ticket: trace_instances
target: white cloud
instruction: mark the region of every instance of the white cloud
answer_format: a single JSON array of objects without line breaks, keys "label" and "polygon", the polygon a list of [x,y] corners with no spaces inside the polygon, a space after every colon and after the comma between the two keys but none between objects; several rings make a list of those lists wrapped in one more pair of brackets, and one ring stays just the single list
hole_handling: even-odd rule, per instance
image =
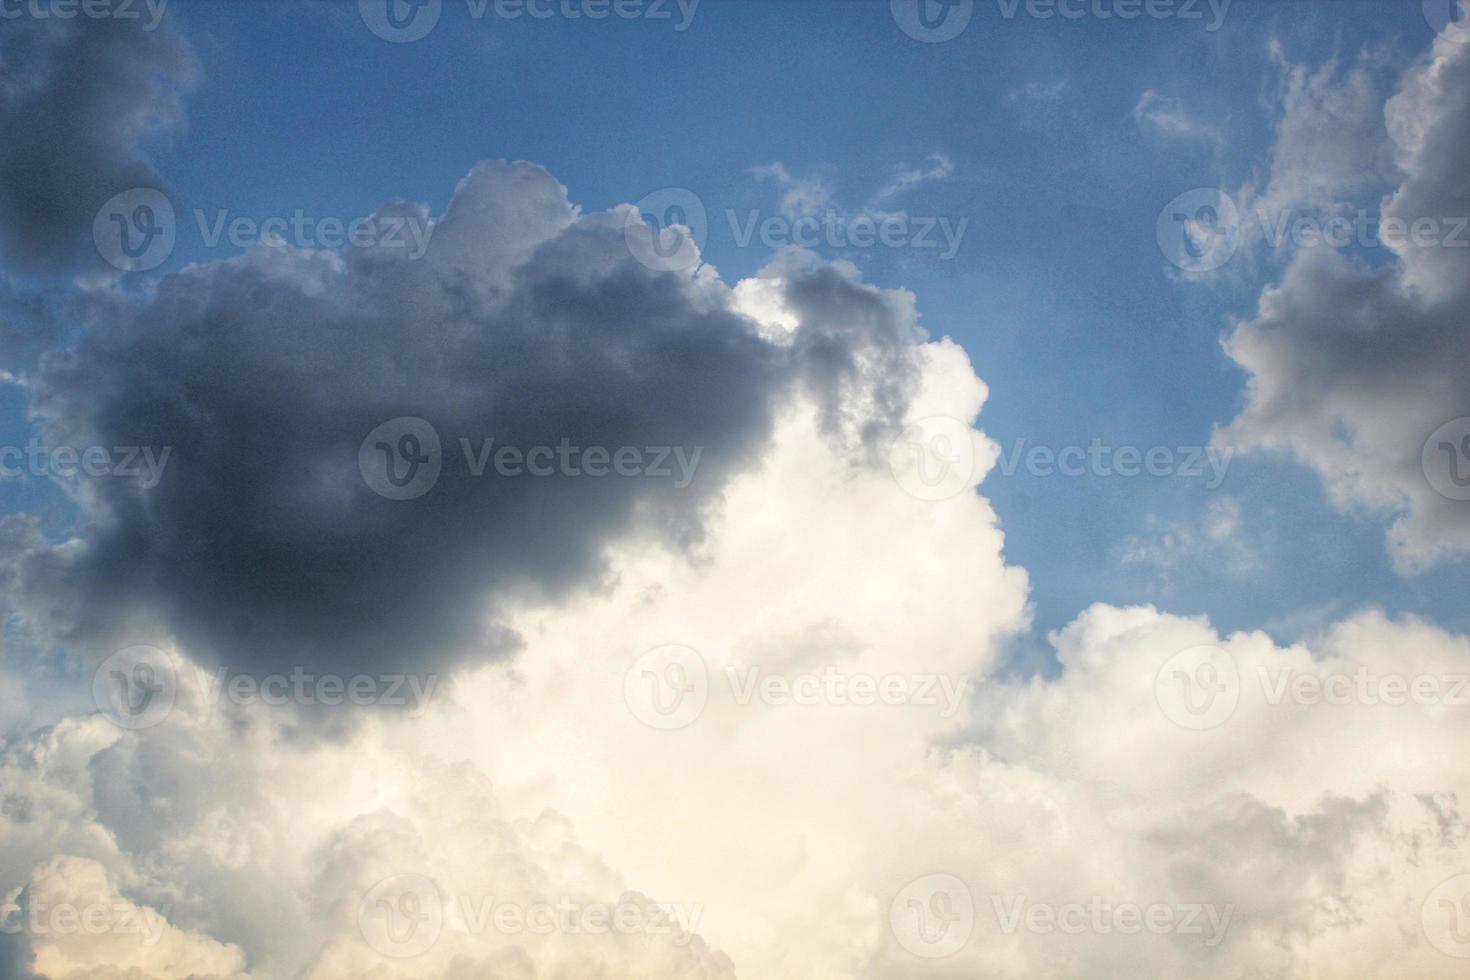
[{"label": "white cloud", "polygon": [[1151,126],[1169,135],[1184,137],[1193,137],[1214,135],[1212,129],[1195,121],[1188,113],[1179,99],[1163,95],[1151,89],[1144,92],[1131,114],[1137,122]]}]

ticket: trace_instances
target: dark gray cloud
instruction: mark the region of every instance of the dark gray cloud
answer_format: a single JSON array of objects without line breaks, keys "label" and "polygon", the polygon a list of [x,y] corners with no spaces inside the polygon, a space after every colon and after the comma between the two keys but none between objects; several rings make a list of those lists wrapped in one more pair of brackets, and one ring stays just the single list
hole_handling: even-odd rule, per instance
[{"label": "dark gray cloud", "polygon": [[57,273],[102,266],[92,240],[93,222],[99,208],[113,196],[135,188],[159,188],[163,182],[138,147],[148,137],[176,126],[182,119],[181,96],[196,76],[196,64],[188,45],[165,22],[148,31],[137,21],[110,18],[22,18],[5,20],[0,36],[0,259],[14,271]]},{"label": "dark gray cloud", "polygon": [[[679,549],[694,546],[727,478],[752,461],[766,442],[774,406],[797,377],[820,400],[868,405],[842,426],[864,439],[893,429],[906,406],[903,361],[913,351],[905,314],[869,287],[817,268],[791,275],[786,288],[804,323],[789,346],[762,340],[753,322],[731,311],[729,291],[714,278],[653,271],[635,260],[626,239],[627,210],[579,217],[561,185],[537,166],[482,163],[465,179],[419,260],[382,244],[342,255],[268,248],[166,277],[152,302],[129,318],[45,359],[32,404],[51,445],[140,446],[171,454],[155,487],[145,477],[92,479],[77,491],[96,521],[64,584],[80,601],[81,635],[108,632],[118,619],[146,608],[168,621],[195,655],[243,668],[430,669],[459,656],[503,652],[513,641],[493,625],[493,599],[513,589],[555,596],[598,579],[604,544],[622,533],[648,533]],[[639,449],[666,474],[588,476],[561,469],[561,446]],[[493,459],[480,477],[472,471],[490,437],[498,449],[546,447],[558,453],[553,476],[498,475]],[[406,477],[408,456],[425,456],[434,435],[440,444],[437,481],[411,500],[381,496],[387,460]],[[384,422],[423,419],[433,432],[396,425],[368,439]],[[422,211],[397,204],[383,213],[425,220]],[[850,398],[859,385],[874,386],[866,398]]]},{"label": "dark gray cloud", "polygon": [[1236,329],[1226,350],[1251,375],[1246,409],[1220,437],[1236,447],[1288,451],[1322,474],[1334,502],[1343,508],[1368,508],[1396,516],[1387,541],[1397,569],[1412,574],[1470,554],[1470,496],[1464,483],[1470,463],[1470,210],[1470,188],[1465,161],[1470,158],[1470,46],[1442,35],[1429,58],[1412,69],[1386,107],[1385,122],[1404,181],[1384,203],[1375,261],[1324,246],[1298,251],[1281,284],[1264,292],[1257,317]]}]

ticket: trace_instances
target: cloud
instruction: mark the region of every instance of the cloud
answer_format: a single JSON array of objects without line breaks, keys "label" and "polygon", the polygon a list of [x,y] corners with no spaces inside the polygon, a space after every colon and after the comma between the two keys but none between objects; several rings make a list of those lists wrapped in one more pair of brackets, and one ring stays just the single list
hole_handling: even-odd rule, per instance
[{"label": "cloud", "polygon": [[[462,182],[419,260],[384,245],[338,253],[261,246],[245,255],[169,275],[130,316],[47,358],[29,386],[33,412],[50,446],[147,447],[134,476],[81,481],[75,491],[93,524],[83,546],[61,560],[61,594],[81,596],[73,639],[123,640],[116,618],[144,616],[183,639],[195,656],[241,669],[436,667],[463,658],[503,655],[517,642],[494,621],[497,604],[522,590],[557,597],[606,573],[603,547],[620,534],[639,532],[686,552],[697,548],[729,478],[758,459],[775,407],[794,384],[822,406],[824,428],[853,453],[875,460],[906,410],[915,327],[911,302],[826,267],[789,265],[780,281],[798,325],[786,344],[763,339],[712,272],[677,273],[648,268],[629,241],[652,233],[627,209],[583,217],[567,201],[564,188],[537,166],[482,163]],[[366,476],[411,473],[409,456],[423,459],[430,480],[409,500]],[[565,452],[634,450],[649,472],[613,475],[609,464]],[[499,455],[507,446],[543,477],[503,476]],[[384,212],[428,218],[404,204]]]},{"label": "cloud", "polygon": [[83,17],[71,19],[21,17],[7,20],[0,42],[0,256],[11,270],[46,273],[97,270],[102,264],[92,240],[93,221],[100,208],[114,195],[137,188],[161,188],[162,180],[140,148],[150,139],[179,127],[183,118],[182,95],[196,80],[197,67],[189,45],[165,23],[146,31],[134,20]]},{"label": "cloud", "polygon": [[1069,89],[1070,84],[1067,79],[1060,79],[1052,82],[1033,81],[1007,94],[1007,102],[1012,104],[1023,102],[1046,104],[1057,103]]},{"label": "cloud", "polygon": [[[624,528],[603,540],[606,575],[570,585],[559,598],[519,592],[496,604],[500,620],[524,642],[515,658],[464,663],[422,714],[374,713],[336,739],[301,739],[289,708],[211,703],[194,668],[209,663],[179,644],[177,704],[155,726],[124,730],[100,714],[74,715],[5,743],[0,769],[0,895],[57,877],[93,883],[53,894],[101,895],[162,913],[201,968],[263,978],[555,976],[892,978],[907,977],[1315,976],[1441,978],[1449,962],[1422,911],[1442,880],[1470,867],[1461,746],[1470,717],[1452,702],[1470,642],[1425,623],[1363,613],[1293,647],[1145,608],[1092,607],[1052,638],[1061,670],[1052,678],[1001,679],[1007,644],[1028,626],[1026,573],[1005,563],[996,513],[976,490],[997,458],[997,446],[971,426],[988,394],[960,346],[912,333],[912,297],[861,285],[848,268],[786,257],[727,293],[701,287],[793,362],[829,365],[782,389],[753,460],[726,477],[694,562],[673,542]],[[870,380],[895,368],[878,353],[901,341],[911,376],[892,468],[870,466],[863,423],[883,399]],[[924,425],[938,418],[957,425],[941,456],[959,474],[955,494],[932,501],[901,464],[906,452],[935,452]],[[86,943],[23,932],[23,954],[87,967]],[[842,322],[861,355],[834,359],[796,353],[808,328],[823,351]],[[1439,700],[1384,702],[1382,678],[1429,679]],[[634,916],[636,928],[588,930],[591,909]],[[1128,928],[1127,908],[1170,916],[1167,930]],[[935,876],[971,899],[965,916],[936,899]],[[591,257],[589,280],[600,281],[595,245],[553,239]],[[14,527],[14,554],[40,547],[26,526]],[[546,180],[534,171],[493,168],[504,179]],[[963,939],[946,957],[930,956],[949,935]],[[1314,685],[1347,701],[1304,698]],[[76,686],[90,684],[86,665],[72,664]],[[1227,507],[1214,525],[1224,535],[1235,521]]]},{"label": "cloud", "polygon": [[818,178],[798,178],[793,176],[781,162],[777,161],[772,163],[755,167],[752,172],[757,179],[774,181],[784,191],[780,209],[784,216],[792,220],[814,217],[831,203],[833,192],[829,182]]},{"label": "cloud", "polygon": [[1167,134],[1180,137],[1196,137],[1213,135],[1211,128],[1203,125],[1192,119],[1179,99],[1162,95],[1151,89],[1144,92],[1131,114],[1134,121],[1154,127]]},{"label": "cloud", "polygon": [[875,203],[884,201],[902,194],[923,184],[945,180],[952,176],[955,168],[952,160],[944,154],[931,154],[926,160],[924,166],[910,169],[901,169],[893,178],[890,183],[880,190],[874,199]]},{"label": "cloud", "polygon": [[[1233,447],[1289,452],[1321,474],[1334,505],[1395,515],[1387,543],[1397,570],[1410,575],[1462,557],[1470,550],[1470,515],[1455,479],[1470,460],[1457,436],[1440,428],[1470,414],[1470,379],[1465,368],[1470,351],[1470,187],[1464,180],[1463,163],[1470,145],[1470,48],[1442,35],[1428,58],[1409,72],[1383,112],[1396,166],[1405,176],[1380,207],[1377,261],[1326,246],[1296,251],[1281,283],[1265,291],[1255,318],[1239,326],[1226,343],[1226,352],[1250,374],[1246,409],[1217,439]],[[1324,198],[1365,180],[1362,154],[1293,138],[1276,155],[1287,176],[1271,178],[1271,196],[1280,200]],[[1307,100],[1328,118],[1363,117],[1364,82],[1353,82],[1354,96]],[[1354,165],[1341,171],[1325,157],[1346,155]],[[1362,136],[1367,122],[1345,131]],[[1293,87],[1312,86],[1303,75]]]},{"label": "cloud", "polygon": [[1314,70],[1287,62],[1278,48],[1273,48],[1273,59],[1282,74],[1282,88],[1278,95],[1280,110],[1267,185],[1255,207],[1269,212],[1295,207],[1335,208],[1358,198],[1364,190],[1385,186],[1398,176],[1383,110],[1383,104],[1368,56],[1346,70],[1335,60]]}]

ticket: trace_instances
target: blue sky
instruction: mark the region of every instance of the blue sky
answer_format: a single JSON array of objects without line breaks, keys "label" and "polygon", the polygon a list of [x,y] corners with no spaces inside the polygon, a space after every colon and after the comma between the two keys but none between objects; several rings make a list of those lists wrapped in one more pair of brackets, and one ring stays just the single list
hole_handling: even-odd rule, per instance
[{"label": "blue sky", "polygon": [[[925,327],[961,341],[992,391],[980,425],[1008,451],[1017,445],[1201,446],[1241,409],[1245,377],[1219,347],[1234,318],[1248,317],[1280,264],[1236,262],[1231,275],[1204,284],[1179,281],[1155,245],[1155,219],[1165,202],[1193,187],[1238,187],[1268,167],[1284,70],[1271,46],[1293,65],[1349,64],[1371,43],[1384,84],[1431,40],[1432,30],[1414,2],[1234,2],[1215,33],[1199,21],[1006,18],[996,0],[979,1],[967,30],[945,43],[921,43],[901,33],[883,3],[703,1],[685,31],[672,20],[471,19],[464,4],[447,3],[437,29],[416,43],[388,44],[368,31],[353,4],[176,4],[169,13],[195,42],[204,70],[181,131],[148,147],[183,213],[362,215],[398,197],[442,211],[456,183],[479,159],[526,159],[548,167],[585,211],[601,210],[668,186],[694,190],[711,215],[705,255],[729,282],[756,272],[772,255],[758,239],[742,248],[729,215],[779,215],[780,185],[752,171],[778,161],[795,179],[824,181],[837,208],[864,208],[895,176],[942,155],[953,168],[884,202],[913,215],[967,222],[954,258],[915,248],[818,249],[855,262],[870,283],[915,291]],[[1039,631],[1058,628],[1091,602],[1157,602],[1179,612],[1207,613],[1226,630],[1269,624],[1288,639],[1322,618],[1376,602],[1395,612],[1426,612],[1449,626],[1466,626],[1464,563],[1407,579],[1394,573],[1382,546],[1382,516],[1334,510],[1315,475],[1285,458],[1236,457],[1219,488],[1186,477],[1107,478],[992,474],[984,488],[1003,520],[1009,558],[1031,571]],[[1239,513],[1239,556],[1203,549],[1161,565],[1136,554],[1225,498]],[[1147,91],[1167,99],[1209,134],[1182,136],[1145,123],[1135,111]],[[169,269],[230,252],[204,248],[196,221],[185,217]],[[19,510],[45,493],[6,488]],[[24,401],[9,396],[4,408],[16,420]]]}]

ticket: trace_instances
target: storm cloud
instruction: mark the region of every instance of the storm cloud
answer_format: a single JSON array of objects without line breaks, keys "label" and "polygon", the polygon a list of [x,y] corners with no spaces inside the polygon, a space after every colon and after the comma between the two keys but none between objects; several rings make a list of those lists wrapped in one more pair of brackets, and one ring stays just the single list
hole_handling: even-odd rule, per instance
[{"label": "storm cloud", "polygon": [[146,31],[140,21],[113,17],[64,19],[19,17],[6,19],[0,37],[0,257],[13,272],[63,273],[104,268],[92,240],[93,221],[100,208],[113,196],[138,188],[158,189],[164,184],[140,146],[149,139],[172,130],[183,121],[182,97],[198,76],[197,65],[189,45],[164,20]]},{"label": "storm cloud", "polygon": [[827,269],[793,265],[783,283],[802,319],[792,338],[764,339],[714,276],[649,268],[629,242],[652,233],[629,207],[582,217],[557,181],[533,164],[485,163],[464,178],[444,216],[432,224],[422,208],[393,204],[379,215],[423,226],[429,241],[422,257],[386,241],[340,253],[261,246],[238,258],[187,269],[160,281],[155,299],[127,320],[47,358],[33,385],[33,408],[50,445],[142,447],[138,473],[86,482],[77,492],[95,521],[68,585],[86,597],[84,634],[141,608],[156,612],[197,656],[241,668],[437,666],[458,658],[504,654],[516,641],[493,623],[494,599],[518,592],[556,596],[599,579],[604,545],[622,534],[645,534],[681,552],[696,550],[726,480],[751,462],[766,440],[782,393],[799,386],[827,408],[833,434],[867,443],[902,419],[916,328],[904,303]]}]

